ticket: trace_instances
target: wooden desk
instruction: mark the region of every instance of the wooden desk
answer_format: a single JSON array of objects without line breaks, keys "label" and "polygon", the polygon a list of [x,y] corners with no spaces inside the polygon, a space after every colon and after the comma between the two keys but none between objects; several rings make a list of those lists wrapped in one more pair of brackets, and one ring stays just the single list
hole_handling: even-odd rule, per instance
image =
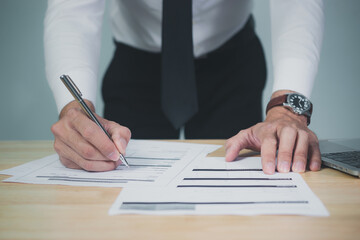
[{"label": "wooden desk", "polygon": [[[117,188],[83,187],[52,185],[39,185],[12,183],[0,183],[0,239],[145,239],[202,239],[206,240],[213,239],[300,239],[304,240],[311,239],[360,239],[360,180],[330,169],[324,169],[319,172],[306,172],[303,177],[314,192],[323,202],[331,214],[331,217],[281,216],[155,216],[129,215],[108,216],[107,212],[119,193],[121,189]],[[0,170],[19,165],[54,153],[51,141],[36,141],[22,142],[15,142],[0,142]],[[200,142],[223,144],[225,141],[202,141]],[[222,149],[213,154],[217,156],[225,155]],[[8,177],[0,174],[0,181]]]}]

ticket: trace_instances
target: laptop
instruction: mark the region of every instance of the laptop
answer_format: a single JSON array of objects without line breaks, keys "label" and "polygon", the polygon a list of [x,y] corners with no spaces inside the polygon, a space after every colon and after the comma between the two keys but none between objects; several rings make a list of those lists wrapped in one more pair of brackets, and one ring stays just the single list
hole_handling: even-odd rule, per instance
[{"label": "laptop", "polygon": [[354,176],[360,177],[360,138],[356,139],[346,139],[324,140],[319,141],[322,160],[324,165],[341,171]]}]

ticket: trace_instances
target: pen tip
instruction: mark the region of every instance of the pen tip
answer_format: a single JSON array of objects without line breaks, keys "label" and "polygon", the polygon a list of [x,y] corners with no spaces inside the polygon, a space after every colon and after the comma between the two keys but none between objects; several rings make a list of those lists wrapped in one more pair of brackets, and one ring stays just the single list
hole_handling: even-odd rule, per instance
[{"label": "pen tip", "polygon": [[123,155],[121,153],[120,155],[120,159],[124,165],[128,167],[129,168],[130,167],[127,161]]}]

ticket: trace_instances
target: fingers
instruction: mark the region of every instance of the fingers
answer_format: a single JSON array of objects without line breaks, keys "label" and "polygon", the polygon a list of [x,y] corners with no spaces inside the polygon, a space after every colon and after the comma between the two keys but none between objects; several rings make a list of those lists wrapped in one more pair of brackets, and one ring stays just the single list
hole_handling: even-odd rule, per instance
[{"label": "fingers", "polygon": [[115,145],[119,152],[125,155],[127,145],[131,138],[131,134],[130,130],[126,127],[121,126],[115,122],[109,121],[106,123],[105,124],[106,128],[111,136],[112,136],[112,141],[113,139]]},{"label": "fingers", "polygon": [[239,153],[241,149],[241,144],[239,144],[237,137],[239,135],[235,135],[235,136],[227,140],[225,146],[226,152],[225,156],[225,160],[228,162],[235,160]]},{"label": "fingers", "polygon": [[[309,167],[311,171],[316,171],[320,170],[321,166],[321,156],[317,138],[315,134],[309,130],[309,131],[284,128],[281,132],[280,136],[278,140],[279,144],[278,156],[277,171],[286,173],[291,170],[294,172],[305,172],[307,163],[309,158]],[[276,137],[271,140],[264,139],[261,153],[262,157],[263,169],[264,173],[268,174],[272,174],[272,168],[271,164],[276,162],[271,160],[275,157],[276,145],[274,144]]]},{"label": "fingers", "polygon": [[78,111],[69,111],[68,112],[70,115],[69,121],[71,121],[70,123],[73,127],[82,137],[85,140],[95,147],[103,156],[110,160],[116,161],[119,159],[120,155],[116,147],[113,143],[108,137],[102,130],[99,126],[98,126],[84,114],[78,113]]},{"label": "fingers", "polygon": [[[247,148],[254,148],[261,147],[261,153],[262,167],[265,174],[274,174],[276,169],[280,172],[288,173],[291,169],[294,172],[305,172],[307,164],[307,161],[311,171],[318,171],[321,167],[321,156],[317,137],[313,132],[308,129],[303,129],[288,125],[280,125],[276,127],[258,124],[249,129],[241,131],[233,137],[227,140],[225,145],[226,151],[225,161],[234,161],[242,149]],[[276,167],[276,153],[278,149],[278,161]],[[252,132],[259,132],[258,137]],[[258,143],[253,139],[259,139],[260,143]]]},{"label": "fingers", "polygon": [[59,121],[53,125],[51,129],[55,137],[54,147],[59,156],[62,163],[67,167],[77,169],[81,168],[90,171],[106,171],[114,169],[122,163],[119,160],[120,155],[119,151],[124,153],[131,136],[130,130],[114,122],[108,121],[98,116],[99,120],[107,130],[114,140],[108,138],[108,137],[99,126],[87,117],[81,109],[75,108],[67,108],[63,113]]},{"label": "fingers", "polygon": [[321,156],[317,138],[315,134],[309,130],[308,131],[300,129],[299,130],[284,128],[279,141],[280,143],[278,155],[278,172],[290,172],[291,159],[292,161],[292,168],[291,168],[293,172],[305,172],[308,159],[309,159],[309,166],[310,170],[315,171],[320,170],[321,166]]},{"label": "fingers", "polygon": [[119,164],[115,162],[111,161],[106,161],[88,160],[83,158],[74,151],[67,145],[63,142],[58,140],[56,140],[54,144],[55,150],[59,151],[61,148],[61,153],[60,160],[62,164],[66,167],[76,169],[83,169],[89,171],[108,171],[116,169],[116,168]]},{"label": "fingers", "polygon": [[[275,170],[275,163],[277,144],[280,146],[278,147],[277,170],[280,172],[286,173],[291,170],[294,172],[304,172],[306,169],[306,165],[309,152],[309,133],[304,130],[298,130],[294,128],[284,127],[279,132],[279,139],[276,138],[276,134],[272,135],[270,134],[264,139],[261,152],[263,169],[264,173],[269,174],[273,174]],[[313,159],[314,163],[310,166],[314,169],[320,170],[319,166],[318,161],[320,153],[317,146],[313,155]]]},{"label": "fingers", "polygon": [[64,157],[59,157],[60,159],[60,161],[65,167],[73,169],[82,169],[81,167],[76,164],[71,160]]},{"label": "fingers", "polygon": [[73,130],[74,129],[71,129],[67,131],[62,131],[62,133],[58,135],[58,137],[61,141],[65,143],[71,148],[79,155],[88,160],[110,160],[102,154],[91,144],[82,137],[78,132]]},{"label": "fingers", "polygon": [[232,161],[237,158],[239,153],[242,149],[249,148],[251,141],[250,142],[251,136],[250,137],[251,131],[252,130],[248,129],[247,130],[243,130],[238,133],[238,134],[227,140],[226,144],[225,145],[226,153],[225,160],[228,162]]},{"label": "fingers", "polygon": [[278,161],[277,168],[279,172],[289,172],[291,167],[291,164],[293,157],[294,148],[297,136],[297,130],[293,128],[289,127],[285,127],[280,130],[279,135],[279,144],[278,157]]},{"label": "fingers", "polygon": [[276,154],[278,142],[276,136],[276,128],[271,127],[267,127],[264,123],[254,125],[253,127],[240,131],[237,135],[227,140],[225,147],[226,149],[226,161],[233,161],[238,155],[241,150],[246,148],[256,150],[260,150],[261,154],[263,170],[266,174],[273,174],[275,171],[275,164]]},{"label": "fingers", "polygon": [[[303,124],[289,119],[279,119],[281,120],[276,120],[257,124],[250,128],[241,132],[227,141],[226,146],[226,161],[232,161],[237,157],[240,150],[244,148],[260,148],[263,172],[267,174],[274,174],[275,170],[286,173],[292,170],[294,172],[305,172],[307,164],[312,171],[320,170],[321,166],[321,156],[316,135]],[[277,156],[277,164],[276,161],[276,154]]]},{"label": "fingers", "polygon": [[271,133],[266,134],[262,142],[261,149],[261,156],[263,171],[266,174],[274,174],[275,170],[275,166],[276,154],[278,142],[276,137],[274,133],[270,132]]},{"label": "fingers", "polygon": [[296,145],[293,158],[293,163],[292,168],[293,172],[305,172],[306,168],[307,160],[308,156],[309,140],[309,136],[307,132],[302,130],[299,130],[297,134],[297,138]]},{"label": "fingers", "polygon": [[313,134],[312,139],[310,142],[309,149],[309,167],[311,171],[317,171],[321,169],[321,156],[318,139],[317,138],[315,134]]}]

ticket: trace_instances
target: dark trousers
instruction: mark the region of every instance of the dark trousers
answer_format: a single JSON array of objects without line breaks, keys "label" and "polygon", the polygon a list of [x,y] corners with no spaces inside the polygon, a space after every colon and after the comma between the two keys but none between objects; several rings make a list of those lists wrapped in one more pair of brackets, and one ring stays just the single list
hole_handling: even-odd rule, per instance
[{"label": "dark trousers", "polygon": [[[262,120],[262,92],[266,78],[266,67],[263,49],[259,40],[254,31],[254,23],[251,16],[244,28],[219,48],[205,55],[195,59],[195,66],[199,106],[199,112],[185,124],[185,135],[187,139],[221,139],[230,137]],[[132,138],[141,139],[173,139],[179,137],[179,130],[174,129],[163,113],[161,106],[161,54],[144,51],[117,42],[114,56],[104,78],[102,92],[105,105],[104,117],[129,128],[132,133]]]}]

